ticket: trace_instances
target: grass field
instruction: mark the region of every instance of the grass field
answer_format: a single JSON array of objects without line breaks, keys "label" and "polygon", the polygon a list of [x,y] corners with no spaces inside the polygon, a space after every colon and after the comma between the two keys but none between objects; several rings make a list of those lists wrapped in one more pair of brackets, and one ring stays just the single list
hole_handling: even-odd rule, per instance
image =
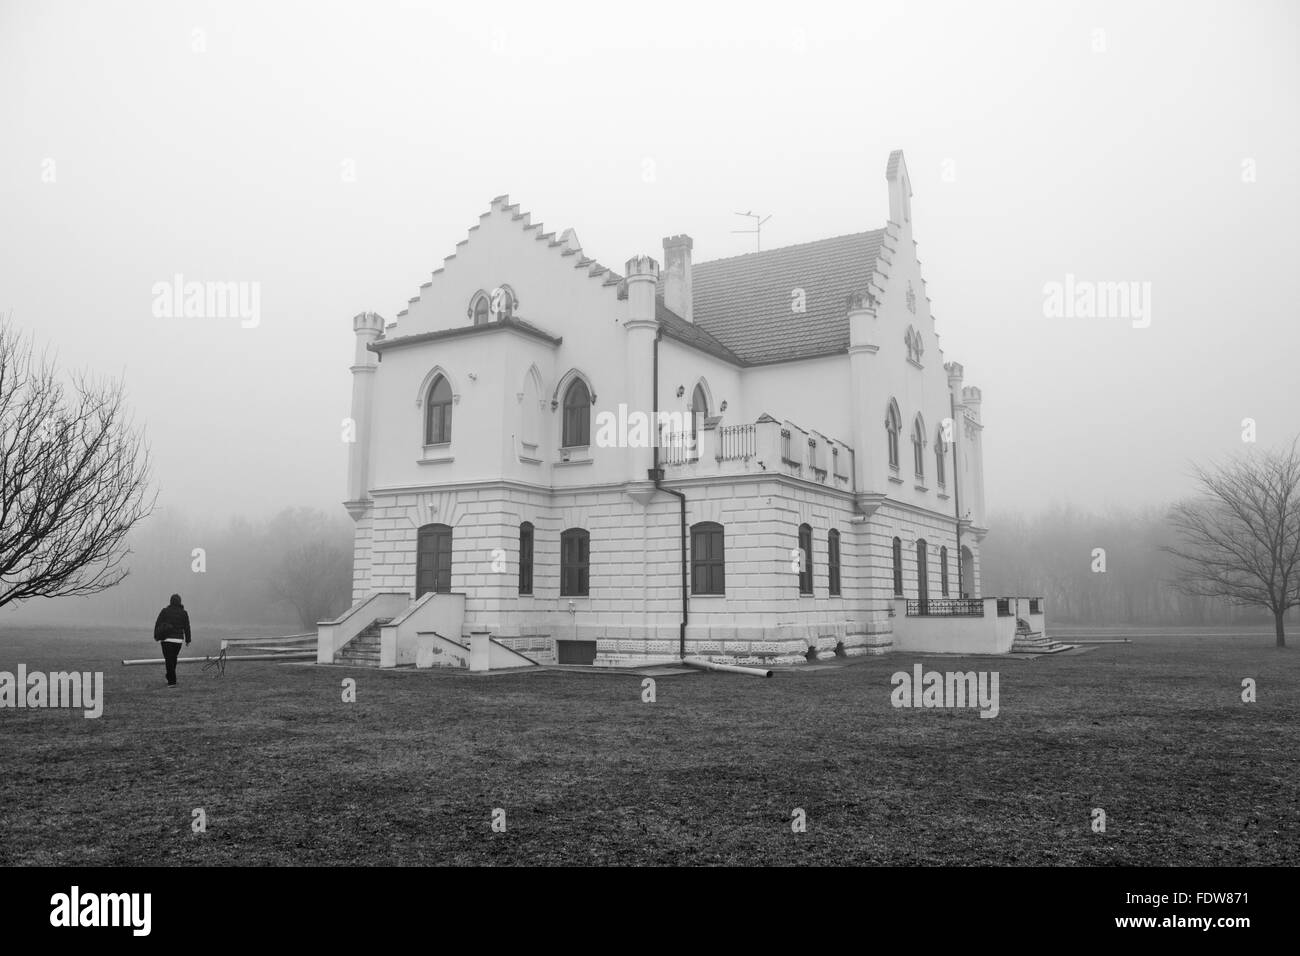
[{"label": "grass field", "polygon": [[[78,711],[0,709],[0,864],[1149,864],[1294,864],[1300,861],[1300,650],[1275,651],[1271,637],[1140,637],[1130,645],[1101,645],[1081,654],[1024,660],[918,658],[896,654],[830,670],[780,672],[771,680],[710,673],[658,678],[656,703],[642,703],[639,675],[547,671],[489,676],[232,662],[222,679],[183,664],[179,691],[165,689],[161,668],[121,668],[118,659],[157,654],[147,635],[115,629],[6,628],[0,635],[0,670],[103,670],[106,689],[103,717],[85,720]],[[918,661],[939,670],[998,670],[1001,713],[993,720],[969,711],[893,709],[889,675]],[[1259,702],[1241,703],[1241,681],[1257,681]],[[342,703],[341,680],[357,679],[357,703]],[[806,810],[807,833],[791,833],[792,809]],[[1106,833],[1091,832],[1090,813],[1105,809]],[[207,832],[191,833],[193,809],[206,812]],[[506,832],[490,829],[493,808],[505,809]],[[217,640],[207,631],[192,651],[214,652]]]}]

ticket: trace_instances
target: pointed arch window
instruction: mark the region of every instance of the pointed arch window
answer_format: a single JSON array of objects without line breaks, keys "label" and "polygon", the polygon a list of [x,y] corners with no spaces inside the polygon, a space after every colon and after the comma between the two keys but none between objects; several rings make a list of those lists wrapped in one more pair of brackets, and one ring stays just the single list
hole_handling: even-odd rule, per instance
[{"label": "pointed arch window", "polygon": [[924,479],[924,447],[925,443],[923,422],[919,414],[914,421],[912,433],[912,440],[914,448],[914,462],[915,474],[918,479]]},{"label": "pointed arch window", "polygon": [[485,293],[479,292],[471,303],[471,314],[474,326],[486,325],[490,319],[490,302],[488,297]]},{"label": "pointed arch window", "polygon": [[899,438],[901,430],[901,416],[896,402],[891,398],[887,411],[885,426],[887,431],[888,451],[888,461],[890,469],[897,471],[900,467],[899,444]]},{"label": "pointed arch window", "polygon": [[493,318],[499,320],[512,318],[517,305],[517,298],[512,288],[506,284],[492,290],[491,314]]},{"label": "pointed arch window", "polygon": [[449,443],[451,439],[451,431],[453,396],[451,387],[446,377],[440,374],[432,382],[426,399],[425,440],[426,445]]},{"label": "pointed arch window", "polygon": [[590,416],[591,400],[590,393],[585,382],[578,377],[569,385],[564,394],[562,436],[562,447],[581,447],[590,445]]},{"label": "pointed arch window", "polygon": [[946,459],[947,444],[944,440],[942,427],[936,432],[935,451],[936,477],[937,485],[941,488],[946,487]]}]

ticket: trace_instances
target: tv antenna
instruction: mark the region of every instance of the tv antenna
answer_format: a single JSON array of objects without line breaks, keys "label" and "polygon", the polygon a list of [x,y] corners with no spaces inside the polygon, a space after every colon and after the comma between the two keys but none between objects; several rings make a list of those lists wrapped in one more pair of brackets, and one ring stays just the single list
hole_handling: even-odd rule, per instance
[{"label": "tv antenna", "polygon": [[750,211],[742,213],[736,212],[735,215],[751,218],[755,220],[755,226],[753,229],[739,230],[732,230],[733,233],[754,234],[756,237],[756,251],[761,251],[761,226],[773,217],[770,215],[763,217]]}]

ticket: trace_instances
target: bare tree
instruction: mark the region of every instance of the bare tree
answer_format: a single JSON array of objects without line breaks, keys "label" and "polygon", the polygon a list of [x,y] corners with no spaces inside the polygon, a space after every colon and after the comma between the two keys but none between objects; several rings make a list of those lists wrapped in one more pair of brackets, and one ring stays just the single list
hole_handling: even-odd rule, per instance
[{"label": "bare tree", "polygon": [[1170,521],[1181,537],[1181,543],[1166,548],[1180,562],[1180,577],[1175,586],[1188,594],[1223,597],[1240,606],[1263,606],[1273,613],[1277,647],[1285,647],[1283,616],[1290,607],[1300,605],[1300,456],[1294,441],[1288,451],[1261,451],[1209,468],[1196,467],[1195,474],[1202,487],[1201,496],[1173,507]]},{"label": "bare tree", "polygon": [[0,322],[0,606],[34,597],[52,597],[92,594],[114,586],[129,573],[121,564],[129,552],[124,539],[131,528],[151,511],[154,499],[148,496],[149,455],[141,434],[128,422],[121,383],[97,380],[84,373],[71,375],[66,389],[47,355],[35,356],[31,340],[18,334],[8,322]]}]

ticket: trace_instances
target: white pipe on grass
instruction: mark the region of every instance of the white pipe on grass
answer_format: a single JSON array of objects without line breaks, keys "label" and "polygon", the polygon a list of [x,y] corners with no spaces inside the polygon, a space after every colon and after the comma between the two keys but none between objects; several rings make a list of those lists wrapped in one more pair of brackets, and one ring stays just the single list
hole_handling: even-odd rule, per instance
[{"label": "white pipe on grass", "polygon": [[769,669],[750,667],[739,665],[716,663],[700,657],[683,657],[681,663],[688,666],[708,671],[712,671],[741,674],[769,678],[773,676],[773,671]]},{"label": "white pipe on grass", "polygon": [[[283,660],[316,659],[316,651],[310,652],[283,652],[267,654],[247,655],[228,655],[224,656],[225,661]],[[160,665],[166,662],[161,658],[150,658],[148,659],[138,659],[122,660],[121,664],[125,666],[138,665]],[[175,663],[204,663],[217,660],[217,658],[209,658],[186,657],[177,659]]]}]

